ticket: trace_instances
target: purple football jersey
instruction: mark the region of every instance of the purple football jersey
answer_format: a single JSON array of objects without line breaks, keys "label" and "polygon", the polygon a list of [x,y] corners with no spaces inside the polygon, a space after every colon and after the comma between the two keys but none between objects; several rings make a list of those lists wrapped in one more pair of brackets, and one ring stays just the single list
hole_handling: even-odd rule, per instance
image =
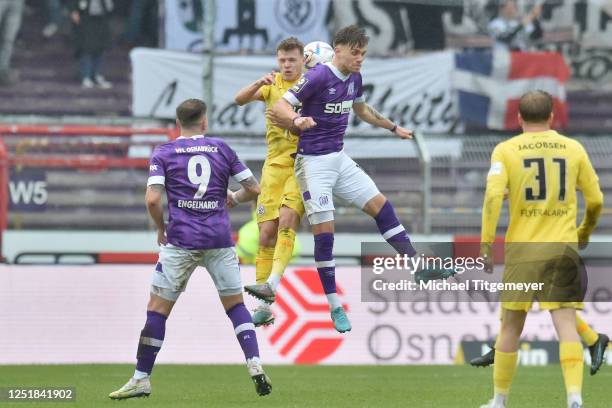
[{"label": "purple football jersey", "polygon": [[294,106],[302,103],[301,116],[311,116],[318,125],[301,133],[297,153],[305,155],[321,155],[341,151],[343,147],[343,140],[353,103],[364,103],[361,73],[343,74],[334,66],[330,62],[325,64],[319,64],[305,73],[295,85],[283,97]]},{"label": "purple football jersey", "polygon": [[182,137],[156,147],[151,158],[148,185],[159,184],[164,185],[167,193],[169,217],[166,231],[168,242],[176,246],[187,249],[203,249],[224,248],[233,246],[230,221],[225,204],[229,180],[232,176],[238,183],[253,175],[239,159],[235,152],[221,139],[210,137],[195,136],[190,138]]}]

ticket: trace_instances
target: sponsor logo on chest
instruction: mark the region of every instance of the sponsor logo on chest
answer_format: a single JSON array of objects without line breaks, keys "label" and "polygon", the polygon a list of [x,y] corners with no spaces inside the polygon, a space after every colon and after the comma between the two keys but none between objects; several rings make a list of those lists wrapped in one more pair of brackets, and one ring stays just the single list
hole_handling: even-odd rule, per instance
[{"label": "sponsor logo on chest", "polygon": [[353,100],[346,101],[335,103],[326,103],[324,109],[324,113],[331,114],[345,114],[349,113],[351,109],[353,104]]}]

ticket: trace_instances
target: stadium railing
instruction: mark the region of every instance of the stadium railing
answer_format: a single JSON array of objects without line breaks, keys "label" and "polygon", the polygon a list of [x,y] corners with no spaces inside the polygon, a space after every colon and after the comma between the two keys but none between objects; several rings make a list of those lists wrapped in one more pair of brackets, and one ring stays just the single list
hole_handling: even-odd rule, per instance
[{"label": "stadium railing", "polygon": [[[428,216],[431,221],[431,232],[479,236],[482,216],[481,210],[486,184],[486,178],[490,165],[491,152],[498,143],[508,139],[510,135],[495,134],[438,135],[429,134],[423,139],[431,156],[431,185],[425,189],[424,200],[431,203]],[[609,158],[612,154],[612,137],[601,135],[572,135],[572,138],[580,142],[586,150],[598,174],[601,187],[605,197],[612,193],[612,163]],[[605,204],[600,221],[596,230],[596,234],[612,234],[612,208]],[[504,234],[509,221],[508,204],[504,203],[498,226],[498,234]],[[584,212],[584,205],[581,194],[578,194],[578,216],[580,221]]]},{"label": "stadium railing", "polygon": [[[3,191],[0,209],[0,228],[29,229],[46,229],[64,225],[70,229],[84,229],[90,227],[103,229],[113,223],[120,228],[125,221],[133,218],[129,211],[122,215],[118,209],[131,203],[141,212],[141,199],[137,204],[133,197],[122,192],[120,188],[142,188],[142,178],[146,177],[150,155],[154,146],[176,136],[174,128],[151,128],[92,126],[0,126],[0,137],[3,141],[4,155],[0,181]],[[39,194],[38,208],[33,203],[35,194]],[[140,226],[145,230],[148,226],[148,219]],[[47,188],[53,189],[54,195],[48,195]],[[120,213],[118,218],[111,217],[115,211]]]},{"label": "stadium railing", "polygon": [[2,252],[2,236],[7,227],[8,219],[8,192],[9,194],[8,185],[8,154],[4,142],[0,136],[0,264],[4,260]]},{"label": "stadium railing", "polygon": [[[142,128],[99,126],[46,126],[42,125],[28,126],[13,126],[0,125],[0,135],[6,139],[11,136],[17,136],[16,150],[12,156],[8,150],[9,166],[38,166],[42,165],[52,167],[90,167],[97,168],[120,167],[148,167],[148,157],[144,161],[140,158],[125,157],[116,159],[111,157],[95,156],[75,151],[71,156],[66,150],[61,155],[55,154],[42,154],[26,156],[27,148],[49,147],[52,142],[44,137],[66,137],[74,139],[85,137],[89,138],[97,136],[102,137],[123,138],[135,135],[162,135],[172,139],[175,135],[176,131],[170,128]],[[31,139],[25,139],[29,136],[38,138],[40,142],[36,142]]]},{"label": "stadium railing", "polygon": [[431,168],[431,156],[423,135],[419,132],[414,132],[414,138],[417,148],[419,159],[422,169],[423,192],[422,199],[422,228],[420,232],[427,234],[431,234],[431,199],[432,195]]}]

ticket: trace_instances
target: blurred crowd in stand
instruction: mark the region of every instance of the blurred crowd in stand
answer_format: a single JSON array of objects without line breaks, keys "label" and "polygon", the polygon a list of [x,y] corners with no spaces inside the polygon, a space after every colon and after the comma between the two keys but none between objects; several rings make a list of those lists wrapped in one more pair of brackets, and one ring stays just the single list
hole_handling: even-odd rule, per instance
[{"label": "blurred crowd in stand", "polygon": [[[12,0],[0,0],[0,86],[13,85],[19,81],[19,72],[11,63],[15,46],[19,41],[24,16],[38,14],[44,16],[44,22],[39,29],[42,39],[50,41],[57,36],[66,36],[72,45],[79,62],[81,86],[85,88],[94,88],[108,89],[113,86],[102,74],[102,63],[105,52],[114,44],[113,39],[119,38],[124,44],[135,45],[157,46],[158,18],[158,0],[44,0],[40,1]],[[118,20],[120,24],[112,24]]]}]

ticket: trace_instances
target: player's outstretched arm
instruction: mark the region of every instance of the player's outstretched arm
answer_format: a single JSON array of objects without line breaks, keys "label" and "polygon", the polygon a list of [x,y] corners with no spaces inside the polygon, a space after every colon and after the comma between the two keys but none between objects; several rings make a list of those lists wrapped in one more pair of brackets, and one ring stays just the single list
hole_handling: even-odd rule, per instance
[{"label": "player's outstretched arm", "polygon": [[260,188],[259,184],[257,180],[254,176],[251,176],[246,179],[240,182],[241,186],[241,189],[235,192],[228,191],[228,198],[227,203],[230,209],[238,205],[238,204],[254,200],[258,196],[260,192]]},{"label": "player's outstretched arm", "polygon": [[366,103],[354,103],[353,106],[355,113],[360,119],[374,126],[386,129],[403,139],[412,139],[412,131],[406,129],[397,125],[378,112],[372,107]]},{"label": "player's outstretched arm", "polygon": [[145,199],[147,209],[157,228],[157,241],[159,245],[165,245],[167,242],[165,234],[165,227],[163,215],[163,210],[162,197],[164,190],[164,186],[160,184],[154,184],[147,187]]},{"label": "player's outstretched arm", "polygon": [[285,98],[280,98],[267,112],[267,116],[273,125],[289,130],[295,134],[299,134],[299,132],[316,126],[316,123],[312,117],[303,117],[296,113],[292,105]]},{"label": "player's outstretched arm", "polygon": [[272,72],[265,75],[256,81],[240,89],[236,95],[234,100],[237,105],[241,106],[254,101],[263,101],[264,99],[261,91],[261,87],[265,85],[270,85],[274,83],[274,78],[275,72]]}]

